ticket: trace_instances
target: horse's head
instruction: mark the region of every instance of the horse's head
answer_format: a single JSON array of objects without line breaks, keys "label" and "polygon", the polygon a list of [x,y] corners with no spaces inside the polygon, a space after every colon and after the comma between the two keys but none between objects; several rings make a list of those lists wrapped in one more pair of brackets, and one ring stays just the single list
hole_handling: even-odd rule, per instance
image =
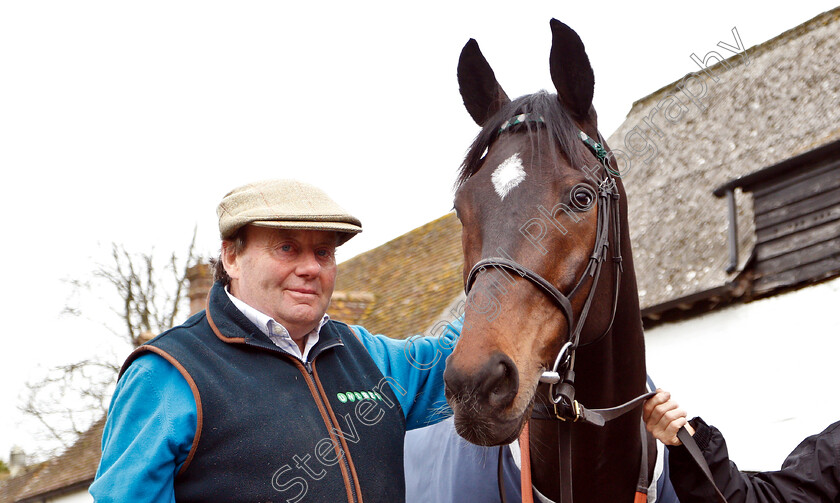
[{"label": "horse's head", "polygon": [[[447,398],[454,412],[457,433],[474,443],[493,446],[516,438],[530,412],[542,372],[550,370],[580,316],[596,278],[592,264],[600,260],[613,263],[607,255],[590,261],[600,234],[611,234],[609,220],[599,225],[599,217],[610,218],[609,201],[620,190],[610,177],[582,138],[593,144],[600,141],[592,102],[594,78],[583,44],[576,33],[560,21],[552,20],[551,75],[557,95],[540,92],[510,101],[473,39],[468,42],[461,53],[458,69],[459,88],[468,112],[482,128],[462,165],[454,205],[463,227],[464,275],[468,290],[465,322],[461,337],[447,364],[445,375]],[[583,344],[609,329],[616,271],[610,266],[605,267],[593,290],[592,305],[580,336]],[[566,308],[532,277],[526,277],[526,269],[550,283],[566,297]]]}]

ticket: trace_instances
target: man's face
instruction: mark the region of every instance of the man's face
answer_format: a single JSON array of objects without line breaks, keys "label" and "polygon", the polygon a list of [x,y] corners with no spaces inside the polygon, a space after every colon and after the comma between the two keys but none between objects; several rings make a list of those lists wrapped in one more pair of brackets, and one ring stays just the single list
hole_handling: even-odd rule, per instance
[{"label": "man's face", "polygon": [[334,287],[336,274],[335,251],[338,235],[331,231],[294,230],[249,226],[245,226],[245,249],[238,253],[234,252],[232,243],[224,242],[223,263],[231,279],[230,291],[233,295],[255,308],[268,315],[286,328],[296,341],[317,327],[329,304]]}]

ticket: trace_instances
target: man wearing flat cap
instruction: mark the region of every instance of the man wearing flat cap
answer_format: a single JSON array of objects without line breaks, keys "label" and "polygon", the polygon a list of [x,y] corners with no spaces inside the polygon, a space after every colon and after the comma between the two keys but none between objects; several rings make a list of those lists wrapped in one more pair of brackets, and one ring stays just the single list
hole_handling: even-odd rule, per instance
[{"label": "man wearing flat cap", "polygon": [[[405,430],[432,424],[444,418],[443,363],[460,331],[460,321],[448,327],[440,337],[397,341],[330,319],[326,314],[336,278],[335,248],[361,231],[361,223],[314,186],[295,181],[277,180],[243,186],[227,194],[218,207],[222,248],[206,309],[134,351],[122,368],[103,435],[101,463],[90,491],[96,501],[231,501],[404,502],[403,441]],[[439,360],[432,368],[410,364]]]}]

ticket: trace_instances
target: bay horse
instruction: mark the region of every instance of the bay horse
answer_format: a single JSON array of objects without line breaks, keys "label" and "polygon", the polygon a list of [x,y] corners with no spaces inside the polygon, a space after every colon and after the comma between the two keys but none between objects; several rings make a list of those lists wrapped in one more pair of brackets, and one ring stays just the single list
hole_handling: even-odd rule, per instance
[{"label": "bay horse", "polygon": [[606,408],[644,398],[646,379],[643,332],[627,222],[626,199],[617,162],[599,134],[593,105],[594,75],[580,37],[562,22],[551,19],[550,73],[557,95],[543,91],[510,100],[472,38],[462,50],[458,66],[460,92],[468,113],[482,129],[466,155],[456,184],[455,207],[462,229],[467,307],[461,337],[445,366],[446,399],[453,411],[456,432],[471,443],[485,446],[504,445],[517,439],[530,417],[530,449],[533,486],[543,495],[557,502],[633,502],[640,474],[652,476],[655,459],[649,455],[643,467],[643,449],[655,453],[654,441],[642,432],[640,407],[624,407],[622,416],[598,426],[609,413],[593,413],[591,408]]}]

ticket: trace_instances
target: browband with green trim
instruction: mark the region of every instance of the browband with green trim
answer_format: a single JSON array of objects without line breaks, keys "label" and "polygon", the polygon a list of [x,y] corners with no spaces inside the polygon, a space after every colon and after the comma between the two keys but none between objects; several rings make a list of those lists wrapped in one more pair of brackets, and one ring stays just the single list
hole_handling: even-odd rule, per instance
[{"label": "browband with green trim", "polygon": [[601,144],[597,142],[592,139],[582,131],[579,130],[579,136],[582,141],[590,148],[599,160],[604,161],[608,154]]},{"label": "browband with green trim", "polygon": [[[524,113],[513,117],[504,123],[499,129],[498,134],[499,134],[516,125],[526,122],[545,123],[543,116],[532,116],[526,113]],[[579,137],[593,152],[599,160],[604,161],[608,154],[601,144],[595,141],[582,131],[578,130]]]},{"label": "browband with green trim", "polygon": [[524,113],[513,117],[504,123],[500,128],[498,132],[500,134],[506,130],[511,127],[525,122],[529,122],[544,123],[545,121],[542,116],[536,117],[530,117],[528,113]]}]

